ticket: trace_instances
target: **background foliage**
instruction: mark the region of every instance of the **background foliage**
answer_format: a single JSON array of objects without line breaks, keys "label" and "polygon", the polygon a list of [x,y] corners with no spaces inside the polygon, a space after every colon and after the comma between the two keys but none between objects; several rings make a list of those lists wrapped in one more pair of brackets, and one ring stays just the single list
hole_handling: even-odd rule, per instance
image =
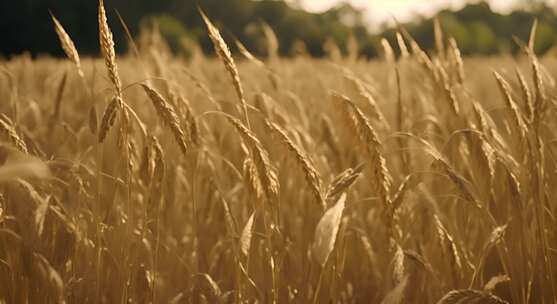
[{"label": "background foliage", "polygon": [[[238,38],[258,55],[264,55],[265,50],[261,28],[262,21],[268,23],[278,36],[281,55],[291,55],[296,41],[303,41],[311,55],[323,56],[323,43],[331,37],[344,52],[349,38],[352,34],[358,42],[360,53],[368,57],[377,55],[379,37],[386,36],[392,40],[394,31],[385,27],[378,33],[370,33],[362,19],[362,13],[348,4],[342,4],[321,14],[314,14],[288,6],[284,1],[270,0],[255,1],[251,0],[205,0],[193,1],[161,0],[157,1],[135,0],[131,6],[128,0],[111,0],[106,3],[120,51],[126,48],[126,38],[116,16],[116,10],[120,13],[134,35],[138,34],[141,28],[155,20],[175,51],[179,51],[183,40],[199,43],[205,51],[210,50],[210,42],[203,32],[203,25],[197,10],[197,5],[203,8],[214,21],[226,27],[224,34],[226,39]],[[0,54],[7,56],[28,51],[35,55],[45,53],[61,56],[62,52],[57,42],[49,15],[49,9],[59,18],[76,42],[80,52],[87,54],[97,54],[97,27],[95,17],[96,1],[52,0],[23,0],[19,1],[1,1],[0,6],[0,26],[3,36],[0,46]],[[458,11],[443,10],[439,14],[441,24],[448,34],[454,36],[464,54],[492,54],[502,52],[516,52],[517,47],[512,38],[513,34],[525,41],[534,16],[540,20],[536,49],[540,54],[550,49],[557,39],[557,19],[555,11],[547,5],[536,1],[526,1],[515,11],[506,15],[493,12],[487,3],[470,4]],[[406,25],[422,46],[433,47],[432,18],[423,18]]]}]

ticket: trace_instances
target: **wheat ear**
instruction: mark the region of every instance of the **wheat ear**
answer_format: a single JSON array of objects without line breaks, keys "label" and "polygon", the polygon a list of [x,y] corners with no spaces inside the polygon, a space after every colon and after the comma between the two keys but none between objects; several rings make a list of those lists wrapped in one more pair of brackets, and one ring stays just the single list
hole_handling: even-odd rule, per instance
[{"label": "wheat ear", "polygon": [[244,92],[237,67],[228,46],[222,37],[219,31],[213,24],[206,15],[200,8],[199,11],[206,25],[208,30],[209,36],[213,44],[217,54],[223,63],[226,69],[230,75],[235,89],[242,106],[244,118],[246,125],[250,128],[248,115],[247,108],[247,104]]},{"label": "wheat ear", "polygon": [[151,100],[154,106],[159,117],[163,122],[170,130],[184,155],[188,152],[188,147],[186,139],[185,133],[181,127],[179,119],[172,105],[165,100],[163,96],[152,88],[146,85],[142,84],[141,85],[147,95]]},{"label": "wheat ear", "polygon": [[291,140],[286,133],[286,131],[279,126],[267,120],[266,123],[267,127],[278,137],[280,141],[294,156],[299,166],[301,167],[306,179],[306,181],[310,187],[317,202],[321,204],[324,209],[325,207],[325,203],[323,198],[322,189],[322,182],[319,174],[308,155]]},{"label": "wheat ear", "polygon": [[85,77],[81,67],[81,63],[79,54],[76,48],[74,43],[61,24],[57,18],[51,12],[50,14],[55,26],[55,30],[60,41],[62,47],[67,57],[73,62],[77,69],[78,73],[80,77]]}]

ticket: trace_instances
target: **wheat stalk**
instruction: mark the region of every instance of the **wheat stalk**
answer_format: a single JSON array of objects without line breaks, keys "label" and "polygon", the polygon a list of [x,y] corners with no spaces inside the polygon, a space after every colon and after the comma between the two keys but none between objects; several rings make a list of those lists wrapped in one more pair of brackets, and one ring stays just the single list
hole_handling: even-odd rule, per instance
[{"label": "wheat stalk", "polygon": [[382,145],[377,134],[368,119],[358,107],[351,100],[344,96],[334,93],[333,97],[337,100],[345,104],[353,112],[357,125],[356,129],[369,157],[372,168],[372,179],[374,182],[374,188],[381,202],[388,206],[392,205],[389,197],[390,189],[392,181],[392,177],[387,168],[385,159],[381,151]]},{"label": "wheat stalk", "polygon": [[243,177],[245,182],[249,187],[252,193],[254,193],[255,197],[257,201],[263,199],[264,195],[264,191],[261,184],[259,175],[255,164],[252,158],[248,154],[245,158],[243,164]]},{"label": "wheat stalk", "polygon": [[81,62],[79,54],[76,48],[74,43],[61,24],[57,18],[50,11],[50,14],[55,26],[55,30],[59,39],[63,49],[66,55],[75,65],[77,70],[80,77],[85,77],[81,67]]},{"label": "wheat stalk", "polygon": [[532,64],[533,76],[536,95],[535,93],[534,110],[533,121],[535,126],[538,126],[542,118],[543,114],[545,110],[546,97],[543,78],[542,79],[541,69],[537,58],[533,57],[531,59]]},{"label": "wheat stalk", "polygon": [[344,77],[353,84],[356,89],[361,100],[365,101],[369,106],[371,110],[372,117],[383,124],[385,128],[390,129],[390,126],[383,113],[380,109],[375,99],[364,86],[364,85],[360,79],[353,77],[349,75],[345,75]]},{"label": "wheat stalk", "polygon": [[405,267],[405,255],[403,249],[397,243],[395,252],[393,259],[393,277],[396,284],[398,284],[404,280],[406,270]]},{"label": "wheat stalk", "polygon": [[114,45],[113,35],[108,25],[105,8],[104,7],[104,0],[99,0],[98,11],[99,37],[101,51],[103,56],[108,73],[108,75],[116,90],[118,97],[122,98],[122,86],[118,71],[116,60],[115,43]]},{"label": "wheat stalk", "polygon": [[110,102],[107,106],[102,116],[98,134],[98,142],[103,143],[109,131],[113,126],[118,113],[122,108],[123,102],[120,97],[116,96]]},{"label": "wheat stalk", "polygon": [[226,69],[230,75],[235,89],[238,97],[241,103],[243,109],[243,113],[245,122],[249,129],[250,127],[247,109],[247,103],[245,99],[244,92],[237,67],[228,46],[222,37],[219,31],[212,23],[209,19],[201,9],[198,9],[205,23],[208,30],[209,36],[212,42],[216,52],[223,63]]},{"label": "wheat stalk", "polygon": [[322,192],[322,183],[320,175],[309,156],[304,152],[290,139],[286,133],[286,131],[276,124],[267,120],[266,125],[279,139],[282,144],[286,146],[287,150],[291,152],[304,173],[307,183],[310,187],[316,200],[324,209],[325,203]]},{"label": "wheat stalk", "polygon": [[452,37],[449,40],[449,47],[452,55],[452,59],[454,63],[456,69],[458,82],[461,85],[465,84],[464,83],[465,77],[464,66],[461,53],[458,47],[456,40]]},{"label": "wheat stalk", "polygon": [[176,142],[180,148],[183,154],[186,155],[188,151],[188,146],[186,140],[185,132],[183,130],[180,125],[180,121],[172,105],[165,100],[163,96],[152,88],[147,85],[141,84],[142,87],[154,106],[158,115],[161,120],[170,130],[173,135]]},{"label": "wheat stalk", "polygon": [[444,246],[449,246],[449,254],[451,258],[451,264],[455,281],[459,279],[461,274],[462,266],[461,258],[455,242],[452,236],[445,227],[440,220],[437,215],[434,215],[434,218],[439,238],[442,248],[447,248]]},{"label": "wheat stalk", "polygon": [[533,97],[525,78],[518,66],[515,70],[517,78],[518,78],[522,94],[523,102],[526,104],[525,109],[525,115],[528,121],[528,122],[532,122],[534,111]]},{"label": "wheat stalk", "polygon": [[511,109],[512,114],[513,122],[517,130],[519,130],[523,138],[527,133],[528,129],[518,106],[514,100],[512,96],[510,86],[506,80],[497,72],[493,71],[493,73],[498,83],[501,92],[505,98],[506,105]]},{"label": "wheat stalk", "polygon": [[237,119],[231,116],[225,115],[228,120],[235,128],[250,148],[252,151],[252,156],[264,189],[268,200],[273,201],[278,197],[279,184],[276,172],[272,166],[267,152],[264,148],[261,143],[253,133]]},{"label": "wheat stalk", "polygon": [[11,143],[20,151],[26,154],[28,153],[27,146],[25,142],[18,134],[12,122],[8,117],[1,113],[0,118],[0,134],[4,137]]}]

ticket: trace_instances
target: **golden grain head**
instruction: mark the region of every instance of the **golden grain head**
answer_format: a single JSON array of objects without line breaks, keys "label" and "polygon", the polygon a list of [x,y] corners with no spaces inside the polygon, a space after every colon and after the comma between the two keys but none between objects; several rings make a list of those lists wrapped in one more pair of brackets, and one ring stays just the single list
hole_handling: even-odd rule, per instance
[{"label": "golden grain head", "polygon": [[462,290],[453,290],[449,292],[438,301],[437,304],[445,304],[468,303],[479,303],[502,304],[506,304],[510,303],[496,296],[486,292],[475,290],[467,289]]},{"label": "golden grain head", "polygon": [[67,33],[57,18],[51,13],[51,17],[53,21],[55,26],[55,30],[57,34],[63,49],[66,55],[75,65],[77,70],[80,77],[85,77],[81,67],[81,62],[79,54],[77,50],[73,41]]},{"label": "golden grain head", "polygon": [[152,88],[146,85],[142,84],[141,85],[147,95],[151,100],[161,121],[170,129],[173,135],[176,142],[179,146],[183,154],[187,154],[188,150],[188,147],[185,133],[181,126],[180,118],[179,119],[173,106],[168,102],[165,99],[162,95]]},{"label": "golden grain head", "polygon": [[101,143],[104,141],[108,133],[114,124],[117,116],[118,112],[122,110],[122,105],[123,101],[117,96],[110,101],[105,110],[102,116],[98,134],[98,142]]},{"label": "golden grain head", "polygon": [[99,0],[98,11],[99,36],[100,46],[101,52],[104,58],[109,77],[116,90],[118,96],[121,98],[122,90],[122,86],[120,78],[116,61],[116,56],[115,45],[112,32],[108,24],[106,13],[103,0]]}]

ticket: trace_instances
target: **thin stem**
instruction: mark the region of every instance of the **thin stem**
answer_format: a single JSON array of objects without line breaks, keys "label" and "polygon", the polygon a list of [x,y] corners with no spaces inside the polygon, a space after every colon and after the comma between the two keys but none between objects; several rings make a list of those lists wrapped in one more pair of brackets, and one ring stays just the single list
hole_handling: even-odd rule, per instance
[{"label": "thin stem", "polygon": [[319,276],[313,300],[313,304],[317,304],[318,303],[319,295],[322,283],[323,278],[324,276],[325,270],[324,266],[320,268],[319,272]]}]

